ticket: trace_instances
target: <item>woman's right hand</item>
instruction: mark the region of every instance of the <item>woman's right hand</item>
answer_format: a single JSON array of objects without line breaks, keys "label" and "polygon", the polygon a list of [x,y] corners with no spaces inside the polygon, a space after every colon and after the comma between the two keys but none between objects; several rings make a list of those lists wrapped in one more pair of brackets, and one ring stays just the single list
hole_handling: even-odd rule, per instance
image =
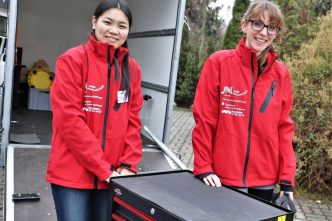
[{"label": "woman's right hand", "polygon": [[110,178],[120,176],[120,175],[117,171],[113,171],[110,177]]},{"label": "woman's right hand", "polygon": [[203,178],[203,182],[207,185],[214,187],[221,187],[221,183],[219,178],[218,176],[214,174],[211,174],[207,176],[208,177]]},{"label": "woman's right hand", "polygon": [[109,176],[105,181],[105,182],[109,183],[111,178],[114,177],[120,176],[120,174],[118,172],[114,171],[113,171],[111,175],[110,174],[110,178]]}]

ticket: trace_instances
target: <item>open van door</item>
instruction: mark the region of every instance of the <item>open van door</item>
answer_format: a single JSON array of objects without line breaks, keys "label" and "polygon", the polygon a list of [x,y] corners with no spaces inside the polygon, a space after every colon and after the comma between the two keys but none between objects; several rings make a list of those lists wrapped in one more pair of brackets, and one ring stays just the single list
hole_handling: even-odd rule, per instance
[{"label": "open van door", "polygon": [[[13,143],[10,137],[11,131],[17,128],[17,124],[24,123],[24,128],[36,131],[51,133],[50,124],[42,128],[38,121],[43,118],[50,120],[52,116],[48,107],[49,97],[46,93],[41,94],[29,88],[28,96],[16,97],[15,90],[16,80],[21,78],[18,68],[23,64],[31,68],[34,63],[41,59],[45,60],[53,73],[56,58],[67,49],[85,42],[91,29],[91,18],[99,0],[10,0],[8,10],[8,25],[6,51],[4,87],[2,114],[1,150],[0,161],[1,166],[6,166],[6,188],[5,221],[16,220],[24,221],[29,220],[56,220],[49,184],[44,181],[45,172],[50,144],[50,138],[40,137],[40,145],[19,144]],[[150,129],[157,138],[167,144],[169,138],[170,118],[172,111],[176,85],[176,80],[185,7],[185,0],[127,0],[133,14],[133,24],[128,41],[130,53],[137,60],[141,67],[142,77],[142,89],[145,100],[141,114],[142,124]],[[32,203],[28,201],[16,204],[12,200],[12,193],[40,192],[40,200]],[[18,112],[13,106],[27,103],[26,111]],[[29,122],[25,120],[30,116],[34,120]],[[154,142],[148,141],[150,146],[154,146]],[[17,56],[19,51],[22,56]]]},{"label": "open van door", "polygon": [[140,18],[133,21],[132,33],[129,37],[128,43],[132,54],[137,59],[142,71],[142,87],[146,102],[143,107],[141,114],[143,124],[150,128],[159,139],[168,144],[169,139],[170,121],[173,107],[177,74],[179,56],[185,5],[185,1],[171,0],[166,1],[162,0],[128,0],[133,12],[133,18]]}]

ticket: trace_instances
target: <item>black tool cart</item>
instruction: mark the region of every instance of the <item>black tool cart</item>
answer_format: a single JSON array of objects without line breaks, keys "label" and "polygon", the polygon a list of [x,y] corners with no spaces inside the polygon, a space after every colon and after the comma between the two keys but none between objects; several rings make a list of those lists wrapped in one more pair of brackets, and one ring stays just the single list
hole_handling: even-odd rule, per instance
[{"label": "black tool cart", "polygon": [[264,220],[277,221],[291,221],[295,217],[293,212],[245,193],[231,189],[226,187],[216,188],[204,185],[200,180],[196,179],[190,171],[186,170],[179,170],[177,171],[150,173],[142,174],[134,176],[120,177],[112,179],[112,196],[113,201],[110,209],[112,220],[124,221],[125,220],[140,220],[149,221],[156,220],[160,221],[164,220],[167,221],[190,220],[194,221],[203,220],[248,221]]}]

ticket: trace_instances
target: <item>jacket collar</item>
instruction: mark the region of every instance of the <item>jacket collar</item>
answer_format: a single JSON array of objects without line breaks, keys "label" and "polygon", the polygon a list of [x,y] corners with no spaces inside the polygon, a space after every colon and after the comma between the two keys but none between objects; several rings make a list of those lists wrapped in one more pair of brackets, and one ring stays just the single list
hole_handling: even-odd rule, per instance
[{"label": "jacket collar", "polygon": [[[96,56],[103,60],[107,62],[107,53],[109,49],[110,51],[110,56],[111,62],[113,58],[116,50],[115,49],[113,46],[107,43],[101,42],[97,40],[93,34],[90,34],[89,39],[87,43],[88,47],[96,54]],[[128,54],[128,49],[124,47],[120,47],[118,48],[117,57],[117,61],[120,63],[123,59],[126,54]]]},{"label": "jacket collar", "polygon": [[[255,65],[256,68],[257,64],[257,57],[255,52],[250,48],[245,45],[246,38],[244,35],[240,41],[236,49],[237,54],[240,56],[241,60],[242,63],[247,66],[251,67],[251,63],[252,55],[254,60],[253,64]],[[278,57],[278,53],[276,52],[269,52],[267,59],[267,64],[264,70],[267,70],[271,68],[272,66],[272,65],[277,58]]]}]

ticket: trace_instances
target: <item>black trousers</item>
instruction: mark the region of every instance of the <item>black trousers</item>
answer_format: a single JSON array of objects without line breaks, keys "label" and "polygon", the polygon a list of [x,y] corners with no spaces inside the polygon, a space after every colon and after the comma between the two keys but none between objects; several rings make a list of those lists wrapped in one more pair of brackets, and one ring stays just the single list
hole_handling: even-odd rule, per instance
[{"label": "black trousers", "polygon": [[248,188],[248,193],[250,194],[258,197],[268,201],[272,201],[273,191],[275,190],[271,189],[258,189]]}]

